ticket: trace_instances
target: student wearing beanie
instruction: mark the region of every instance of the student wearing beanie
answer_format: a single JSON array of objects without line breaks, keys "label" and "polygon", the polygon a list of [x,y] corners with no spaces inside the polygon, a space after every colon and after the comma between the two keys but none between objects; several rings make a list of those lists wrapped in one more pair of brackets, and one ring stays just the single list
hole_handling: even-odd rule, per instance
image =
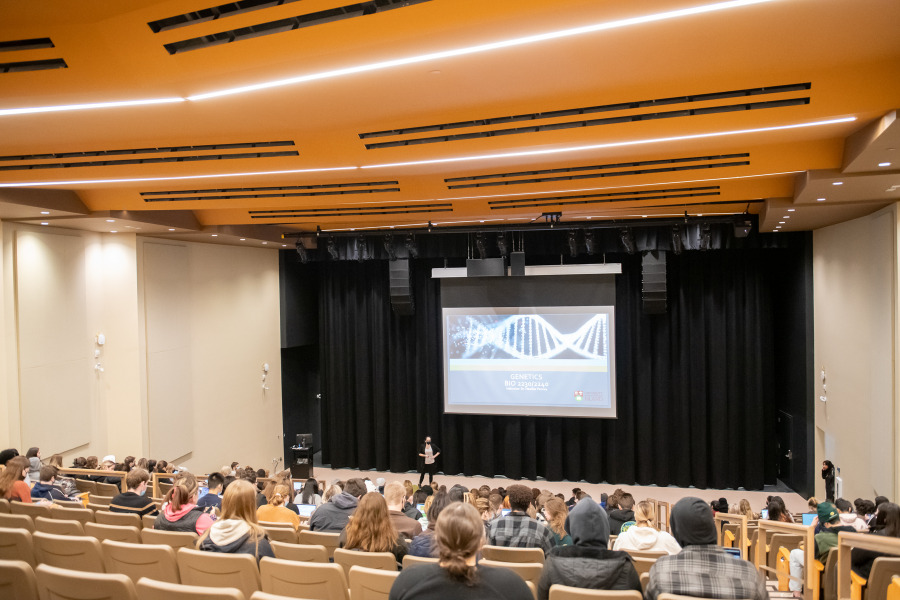
[{"label": "student wearing beanie", "polygon": [[681,500],[673,507],[670,517],[673,537],[683,548],[679,554],[660,557],[650,571],[650,580],[645,593],[646,600],[656,600],[661,593],[710,598],[732,599],[769,600],[764,583],[752,563],[733,556],[717,545],[717,534],[711,506],[705,501],[692,496]]},{"label": "student wearing beanie", "polygon": [[[818,524],[822,526],[821,532],[815,535],[815,553],[816,559],[824,562],[830,549],[837,546],[838,535],[841,531],[855,533],[856,531],[852,526],[843,524],[838,509],[831,502],[820,502],[817,507],[817,514]],[[789,580],[789,589],[797,595],[802,591],[802,584],[804,573],[805,552],[801,549],[795,549],[790,552],[790,570],[792,577],[799,578]]]}]

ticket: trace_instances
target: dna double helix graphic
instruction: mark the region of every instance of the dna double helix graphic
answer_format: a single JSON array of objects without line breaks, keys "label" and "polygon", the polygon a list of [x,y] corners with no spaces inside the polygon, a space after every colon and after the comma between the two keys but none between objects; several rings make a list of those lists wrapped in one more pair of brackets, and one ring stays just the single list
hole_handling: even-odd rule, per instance
[{"label": "dna double helix graphic", "polygon": [[497,322],[493,321],[494,317],[486,317],[468,316],[451,330],[449,341],[453,355],[462,358],[498,358],[504,355],[520,359],[549,359],[562,355],[592,359],[604,359],[608,341],[607,314],[596,314],[570,334],[561,332],[541,315],[510,315]]}]

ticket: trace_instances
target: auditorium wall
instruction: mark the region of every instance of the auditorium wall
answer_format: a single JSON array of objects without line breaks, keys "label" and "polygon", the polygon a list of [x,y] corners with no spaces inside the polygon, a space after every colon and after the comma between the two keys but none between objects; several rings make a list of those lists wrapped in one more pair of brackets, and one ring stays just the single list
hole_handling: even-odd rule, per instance
[{"label": "auditorium wall", "polygon": [[[841,469],[843,496],[851,500],[858,497],[873,498],[877,493],[896,499],[900,493],[898,474],[898,434],[900,430],[898,392],[894,374],[897,366],[898,217],[895,205],[868,216],[814,231],[815,365],[815,468],[818,474],[823,460],[828,459]],[[824,482],[817,474],[816,497],[824,497]]]},{"label": "auditorium wall", "polygon": [[[273,457],[281,456],[281,424],[278,256],[274,250],[157,240],[126,234],[106,234],[4,222],[0,236],[3,251],[0,273],[3,289],[0,298],[0,369],[4,376],[0,391],[0,447],[40,446],[44,456],[61,451],[68,460],[77,455],[142,455],[173,460],[195,470],[208,470],[234,460],[271,469]],[[269,363],[268,390],[263,390],[262,364]],[[96,344],[99,332],[104,334],[106,344]]]}]

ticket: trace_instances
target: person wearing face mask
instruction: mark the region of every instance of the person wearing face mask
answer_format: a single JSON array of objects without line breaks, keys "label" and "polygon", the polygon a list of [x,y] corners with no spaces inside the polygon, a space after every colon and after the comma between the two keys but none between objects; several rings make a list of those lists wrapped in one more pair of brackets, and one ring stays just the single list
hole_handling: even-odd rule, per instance
[{"label": "person wearing face mask", "polygon": [[116,496],[111,500],[109,508],[111,512],[136,514],[141,517],[145,515],[157,515],[158,511],[156,505],[146,493],[150,476],[146,470],[141,468],[133,468],[126,476],[127,491]]},{"label": "person wearing face mask", "polygon": [[429,484],[433,482],[433,477],[436,471],[436,458],[440,455],[441,451],[432,441],[430,434],[420,446],[418,456],[419,456],[418,463],[420,475],[419,484],[421,488],[426,474],[428,474]]}]

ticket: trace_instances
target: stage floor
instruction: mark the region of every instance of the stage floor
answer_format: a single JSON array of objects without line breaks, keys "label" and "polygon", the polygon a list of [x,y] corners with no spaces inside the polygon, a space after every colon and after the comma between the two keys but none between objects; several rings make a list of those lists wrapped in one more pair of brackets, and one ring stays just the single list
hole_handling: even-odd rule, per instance
[{"label": "stage floor", "polygon": [[[598,501],[601,493],[611,494],[615,489],[620,488],[632,494],[636,501],[651,498],[673,504],[683,497],[692,496],[710,501],[725,497],[731,505],[746,497],[755,512],[765,508],[766,496],[779,494],[784,500],[788,509],[793,513],[808,512],[807,499],[792,491],[786,491],[780,486],[768,486],[764,491],[725,490],[610,484],[599,484],[568,482],[513,480],[501,477],[491,478],[480,476],[469,477],[438,474],[434,480],[440,485],[446,485],[448,489],[455,484],[461,484],[469,488],[476,488],[486,484],[492,487],[506,487],[518,483],[532,488],[547,489],[554,493],[562,493],[568,500],[574,487],[579,487]],[[314,477],[321,482],[330,483],[334,480],[345,480],[352,477],[369,478],[373,481],[381,477],[387,482],[409,480],[414,484],[418,483],[419,474],[414,472],[402,473],[383,472],[372,470],[334,469],[318,464],[314,460]],[[321,460],[318,453],[314,459]]]}]

